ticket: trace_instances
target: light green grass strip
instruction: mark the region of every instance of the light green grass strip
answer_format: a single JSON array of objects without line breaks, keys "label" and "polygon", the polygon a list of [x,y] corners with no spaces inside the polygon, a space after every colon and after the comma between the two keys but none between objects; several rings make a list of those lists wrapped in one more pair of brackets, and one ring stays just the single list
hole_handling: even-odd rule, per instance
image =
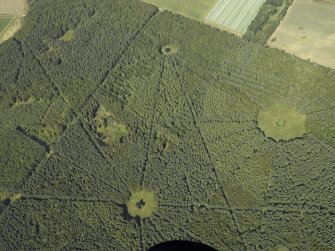
[{"label": "light green grass strip", "polygon": [[167,10],[199,21],[205,20],[206,17],[214,7],[217,4],[218,0],[142,0],[145,2]]}]

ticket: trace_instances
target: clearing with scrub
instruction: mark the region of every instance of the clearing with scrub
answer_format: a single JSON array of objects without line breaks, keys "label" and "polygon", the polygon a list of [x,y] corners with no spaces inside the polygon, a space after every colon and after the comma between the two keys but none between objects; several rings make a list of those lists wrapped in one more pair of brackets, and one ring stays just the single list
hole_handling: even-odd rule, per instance
[{"label": "clearing with scrub", "polygon": [[248,27],[257,14],[262,5],[264,4],[265,0],[255,0],[251,1],[247,0],[220,0],[213,10],[210,13],[207,18],[207,21],[211,24],[215,25],[228,30],[234,33],[240,34],[240,35],[245,33]]}]

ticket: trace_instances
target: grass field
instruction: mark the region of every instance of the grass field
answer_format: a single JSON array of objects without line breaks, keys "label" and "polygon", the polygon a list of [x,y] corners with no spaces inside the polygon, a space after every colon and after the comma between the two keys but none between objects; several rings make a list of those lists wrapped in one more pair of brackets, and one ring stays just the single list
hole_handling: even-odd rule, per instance
[{"label": "grass field", "polygon": [[272,47],[278,48],[304,59],[309,59],[313,62],[333,68],[335,68],[335,46],[334,48],[335,40],[335,1],[295,0],[288,12],[284,20],[269,40],[268,45]]},{"label": "grass field", "polygon": [[163,0],[142,0],[145,2],[170,11],[196,20],[204,20],[218,1],[219,0],[167,0],[169,1]]},{"label": "grass field", "polygon": [[207,18],[208,21],[217,25],[222,26],[226,28],[231,31],[235,32],[239,34],[244,34],[253,19],[254,19],[265,0],[255,0],[251,1],[245,0],[240,1],[232,0],[220,0],[218,4],[215,7],[210,13]]},{"label": "grass field", "polygon": [[10,17],[0,17],[0,35],[12,20],[12,18]]}]

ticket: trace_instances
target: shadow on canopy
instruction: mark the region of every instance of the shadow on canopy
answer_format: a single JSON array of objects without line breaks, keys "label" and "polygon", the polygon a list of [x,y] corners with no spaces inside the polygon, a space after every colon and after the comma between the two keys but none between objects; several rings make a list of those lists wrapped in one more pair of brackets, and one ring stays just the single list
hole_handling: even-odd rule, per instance
[{"label": "shadow on canopy", "polygon": [[170,242],[161,243],[154,246],[149,249],[148,251],[216,251],[216,250],[204,244],[188,241],[168,241]]}]

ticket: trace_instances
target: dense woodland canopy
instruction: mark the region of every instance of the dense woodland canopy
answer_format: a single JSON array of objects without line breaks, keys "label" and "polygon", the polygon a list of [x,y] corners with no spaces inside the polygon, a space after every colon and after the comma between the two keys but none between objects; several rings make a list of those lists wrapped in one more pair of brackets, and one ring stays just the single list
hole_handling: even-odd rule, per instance
[{"label": "dense woodland canopy", "polygon": [[[24,20],[22,29],[11,39],[0,46],[0,195],[0,250],[145,250],[156,243],[176,239],[200,241],[220,250],[334,250],[335,172],[335,71],[297,58],[289,54],[238,38],[232,35],[143,3],[137,0],[29,0],[30,11]],[[282,104],[294,107],[306,116],[306,133],[301,137],[287,141],[276,141],[266,137],[258,127],[257,118],[259,112],[276,104]],[[132,194],[139,194],[142,190],[154,195],[154,212],[144,219],[129,213],[127,206]]]}]

